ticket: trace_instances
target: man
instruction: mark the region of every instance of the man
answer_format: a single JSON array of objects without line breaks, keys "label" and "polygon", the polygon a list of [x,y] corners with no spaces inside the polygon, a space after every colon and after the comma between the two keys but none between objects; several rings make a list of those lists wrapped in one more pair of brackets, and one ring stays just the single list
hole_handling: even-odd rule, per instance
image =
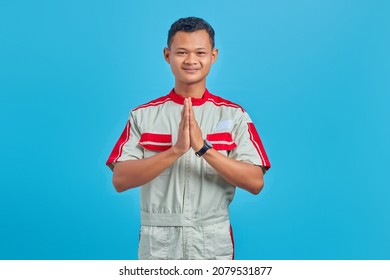
[{"label": "man", "polygon": [[232,232],[230,224],[228,207],[233,198],[236,186],[255,194],[259,193],[263,186],[263,175],[270,165],[259,136],[249,116],[239,105],[211,94],[206,87],[206,78],[212,65],[217,59],[218,51],[214,46],[214,30],[206,21],[194,17],[178,19],[171,27],[168,34],[168,46],[164,50],[164,58],[170,65],[175,78],[175,86],[169,94],[133,109],[123,133],[114,148],[107,162],[113,172],[113,184],[118,192],[141,186],[141,228],[138,255],[140,259],[233,259],[234,255]]}]

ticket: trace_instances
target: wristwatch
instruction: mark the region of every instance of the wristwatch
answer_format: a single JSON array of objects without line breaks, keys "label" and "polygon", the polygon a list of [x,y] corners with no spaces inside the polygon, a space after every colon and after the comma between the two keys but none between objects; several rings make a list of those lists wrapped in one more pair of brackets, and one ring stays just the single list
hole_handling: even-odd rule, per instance
[{"label": "wristwatch", "polygon": [[212,144],[208,140],[204,140],[204,145],[199,151],[195,152],[195,155],[198,157],[200,157],[210,149],[212,149]]}]

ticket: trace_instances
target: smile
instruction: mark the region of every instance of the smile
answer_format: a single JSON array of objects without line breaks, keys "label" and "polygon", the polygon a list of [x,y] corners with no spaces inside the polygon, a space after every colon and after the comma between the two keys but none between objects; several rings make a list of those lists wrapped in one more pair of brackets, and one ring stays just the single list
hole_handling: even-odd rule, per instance
[{"label": "smile", "polygon": [[190,68],[183,68],[184,71],[188,73],[195,73],[200,69]]}]

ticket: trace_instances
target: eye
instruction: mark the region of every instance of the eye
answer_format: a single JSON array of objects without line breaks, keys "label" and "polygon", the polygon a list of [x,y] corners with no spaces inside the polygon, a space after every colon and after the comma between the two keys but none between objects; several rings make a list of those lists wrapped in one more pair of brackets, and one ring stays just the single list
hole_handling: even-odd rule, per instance
[{"label": "eye", "polygon": [[185,55],[188,54],[184,51],[178,51],[177,54],[180,55]]},{"label": "eye", "polygon": [[201,51],[197,53],[199,56],[203,56],[206,55],[206,52]]}]

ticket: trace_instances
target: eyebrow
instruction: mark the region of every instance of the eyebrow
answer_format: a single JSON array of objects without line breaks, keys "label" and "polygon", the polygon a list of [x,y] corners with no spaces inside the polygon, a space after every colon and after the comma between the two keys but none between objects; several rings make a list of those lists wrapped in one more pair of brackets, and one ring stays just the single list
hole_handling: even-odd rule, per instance
[{"label": "eyebrow", "polygon": [[[195,51],[203,50],[207,50],[207,49],[203,47],[198,47],[200,48],[196,48]],[[181,47],[179,47],[175,50],[183,50],[188,51],[188,49]]]}]

